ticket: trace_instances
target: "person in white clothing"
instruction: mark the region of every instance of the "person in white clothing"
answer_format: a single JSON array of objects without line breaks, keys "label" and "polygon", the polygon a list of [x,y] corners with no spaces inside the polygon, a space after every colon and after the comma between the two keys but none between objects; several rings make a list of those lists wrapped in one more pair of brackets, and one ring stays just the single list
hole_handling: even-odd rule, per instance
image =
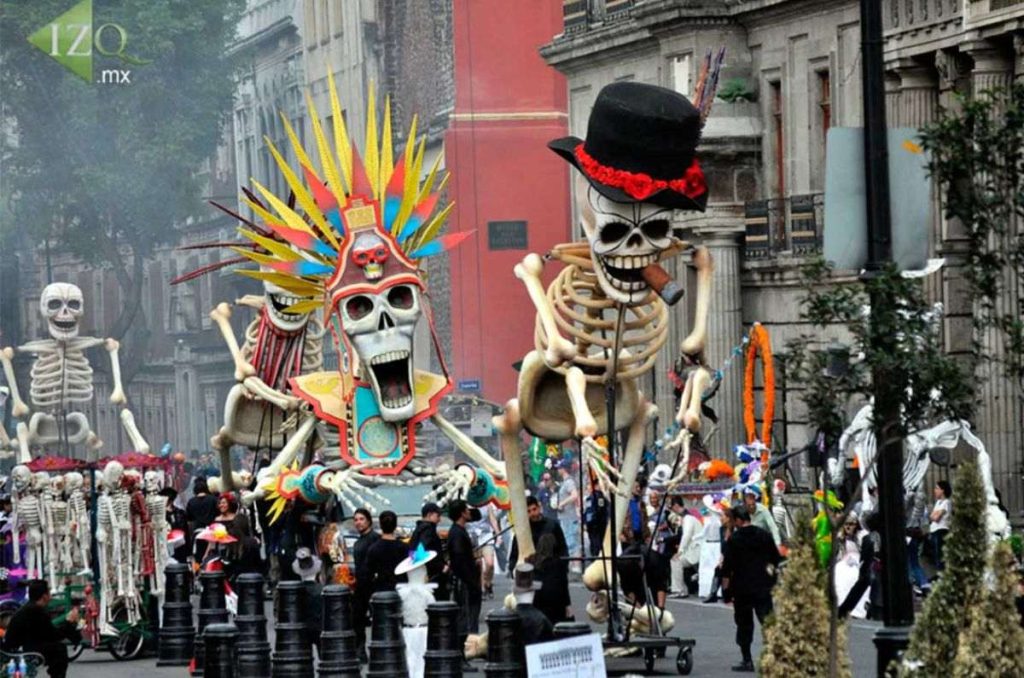
[{"label": "person in white clothing", "polygon": [[949,531],[952,508],[952,487],[948,481],[941,480],[936,483],[933,491],[936,502],[930,515],[930,536],[932,547],[933,559],[936,569],[940,571],[944,569],[943,549],[945,538]]},{"label": "person in white clothing", "polygon": [[428,583],[425,565],[437,556],[436,551],[426,551],[422,544],[395,568],[395,576],[406,574],[408,583],[397,585],[396,590],[402,601],[403,634],[407,667],[409,678],[423,678],[425,669],[424,657],[427,647],[427,607],[435,601],[434,594],[437,584]]},{"label": "person in white clothing", "polygon": [[721,534],[722,530],[721,513],[722,509],[720,504],[715,503],[710,495],[705,495],[703,501],[706,511],[702,533],[702,544],[700,554],[698,576],[698,594],[702,599],[709,600],[717,599],[718,587],[712,583],[717,581],[716,572],[721,556]]},{"label": "person in white clothing", "polygon": [[701,521],[693,514],[685,509],[681,497],[673,497],[670,508],[673,514],[679,520],[679,543],[678,548],[671,561],[671,589],[673,598],[685,598],[689,596],[689,589],[686,583],[685,571],[699,566],[703,540],[703,527]]}]

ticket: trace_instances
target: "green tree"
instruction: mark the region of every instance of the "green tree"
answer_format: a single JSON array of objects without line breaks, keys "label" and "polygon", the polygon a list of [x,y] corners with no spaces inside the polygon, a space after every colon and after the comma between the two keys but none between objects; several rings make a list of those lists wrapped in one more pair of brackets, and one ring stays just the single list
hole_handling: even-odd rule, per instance
[{"label": "green tree", "polygon": [[202,185],[196,170],[214,153],[232,103],[235,65],[229,49],[245,0],[214,2],[182,2],[178,0],[115,0],[94,3],[93,27],[112,21],[125,29],[125,53],[147,64],[127,64],[94,52],[95,68],[130,68],[131,83],[117,85],[83,81],[27,41],[27,37],[73,6],[71,0],[7,0],[0,15],[0,92],[3,104],[1,125],[6,132],[2,183],[9,210],[2,228],[25,230],[33,243],[48,241],[56,250],[76,255],[84,264],[111,269],[117,278],[121,302],[117,319],[105,332],[118,339],[133,331],[124,348],[123,368],[126,383],[142,364],[149,332],[142,308],[144,264],[157,247],[177,240],[176,227],[200,212]]},{"label": "green tree", "polygon": [[982,597],[982,581],[986,560],[987,538],[985,527],[986,502],[980,474],[973,462],[961,465],[956,476],[953,495],[954,507],[951,518],[950,530],[943,549],[945,569],[928,597],[912,631],[909,646],[898,668],[898,676],[932,676],[947,675],[961,644],[962,634],[971,619],[970,611],[977,607]]},{"label": "green tree", "polygon": [[1024,215],[1024,83],[1018,83],[1009,88],[987,91],[971,98],[961,97],[958,107],[943,111],[939,120],[922,131],[922,143],[929,155],[929,169],[939,188],[946,217],[957,221],[962,227],[968,243],[964,271],[969,297],[974,300],[974,359],[979,363],[990,361],[1001,364],[1018,389],[1018,397],[1024,397],[1024,318],[1016,304],[1000,302],[1005,292],[1024,284],[1024,233],[1018,226]]},{"label": "green tree", "polygon": [[[794,676],[836,676],[840,678],[851,676],[850,662],[846,649],[846,625],[838,625],[833,642],[830,632],[830,608],[825,574],[818,566],[806,515],[801,515],[797,522],[797,537],[773,593],[774,611],[764,631],[764,647],[759,661],[761,675],[766,678],[790,678]],[[837,661],[834,672],[830,672],[830,649],[835,646]]]},{"label": "green tree", "polygon": [[1014,604],[1018,576],[1015,570],[1016,562],[1008,542],[1001,542],[992,550],[991,565],[995,585],[984,587],[979,604],[969,609],[969,625],[962,633],[952,672],[953,678],[1013,678],[1024,675],[1024,629],[1019,624],[1017,611]]}]

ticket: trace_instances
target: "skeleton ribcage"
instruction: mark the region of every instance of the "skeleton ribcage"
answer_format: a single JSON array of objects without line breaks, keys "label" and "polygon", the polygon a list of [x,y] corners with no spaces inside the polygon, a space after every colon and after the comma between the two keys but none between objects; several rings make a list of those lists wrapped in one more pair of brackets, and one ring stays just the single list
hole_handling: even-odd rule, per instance
[{"label": "skeleton ribcage", "polygon": [[93,398],[93,371],[85,355],[79,351],[69,351],[63,355],[58,352],[41,354],[33,364],[30,374],[31,378],[30,394],[32,402],[35,406],[42,409],[53,410],[63,407],[70,403],[90,402]]},{"label": "skeleton ribcage", "polygon": [[[658,351],[667,339],[668,320],[667,307],[654,291],[638,305],[620,307],[601,292],[595,273],[580,266],[570,265],[565,267],[547,289],[547,296],[552,305],[556,322],[562,335],[576,344],[577,356],[571,363],[581,368],[590,383],[603,383],[615,346],[627,351],[629,355],[620,354],[616,367],[617,380],[635,378],[649,371],[654,365]],[[535,329],[535,347],[544,352],[548,341],[538,314]],[[616,329],[620,327],[617,316],[621,312],[624,316],[621,321],[622,338],[616,343]],[[563,374],[570,365],[555,369]]]}]

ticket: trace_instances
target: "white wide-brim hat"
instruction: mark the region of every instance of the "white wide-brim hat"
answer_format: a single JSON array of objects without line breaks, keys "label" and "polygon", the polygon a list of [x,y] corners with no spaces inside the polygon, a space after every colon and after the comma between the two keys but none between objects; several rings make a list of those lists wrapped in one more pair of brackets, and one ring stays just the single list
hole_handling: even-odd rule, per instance
[{"label": "white wide-brim hat", "polygon": [[425,550],[421,542],[415,551],[411,551],[408,557],[396,566],[394,575],[403,575],[417,568],[425,565],[432,560],[438,555],[436,551],[431,551]]}]

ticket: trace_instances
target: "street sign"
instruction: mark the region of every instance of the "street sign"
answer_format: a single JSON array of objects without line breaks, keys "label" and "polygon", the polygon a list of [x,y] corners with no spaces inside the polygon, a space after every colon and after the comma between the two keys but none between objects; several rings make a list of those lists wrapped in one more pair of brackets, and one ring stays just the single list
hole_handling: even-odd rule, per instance
[{"label": "street sign", "polygon": [[526,647],[527,673],[531,678],[550,678],[571,676],[577,678],[603,677],[607,675],[601,638],[598,634],[593,633],[542,643],[531,644]]},{"label": "street sign", "polygon": [[[868,253],[863,128],[830,128],[827,135],[824,222],[824,258],[834,264],[837,269],[859,271],[866,265]],[[928,246],[932,204],[932,187],[927,172],[927,158],[920,145],[919,130],[915,128],[894,128],[888,130],[888,144],[893,260],[901,271],[925,269],[929,256]]]},{"label": "street sign", "polygon": [[481,389],[481,380],[477,379],[460,379],[457,383],[458,390],[464,392],[479,392]]}]

